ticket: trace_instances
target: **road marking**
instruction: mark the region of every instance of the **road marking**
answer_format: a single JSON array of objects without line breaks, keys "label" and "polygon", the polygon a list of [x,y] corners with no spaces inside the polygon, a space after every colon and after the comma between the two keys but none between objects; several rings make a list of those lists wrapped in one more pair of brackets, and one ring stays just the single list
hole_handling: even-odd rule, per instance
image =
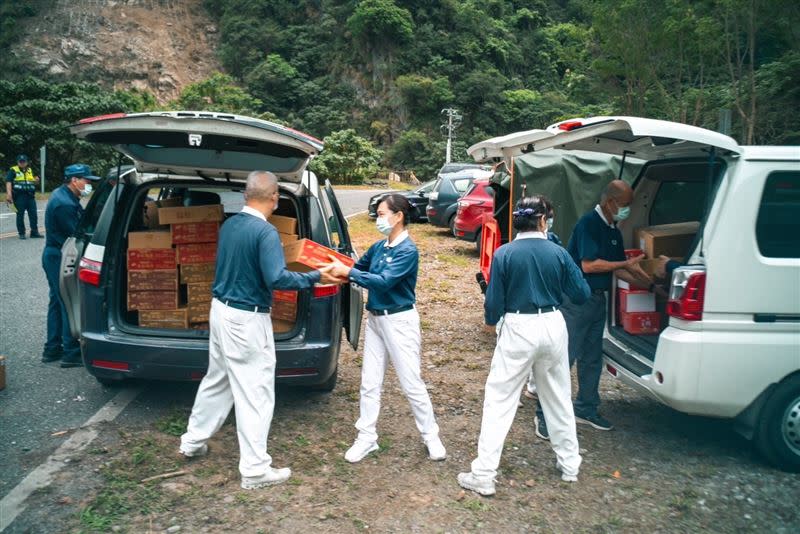
[{"label": "road marking", "polygon": [[363,214],[368,212],[368,210],[363,210],[346,216],[345,217],[346,220],[351,218],[352,217]]},{"label": "road marking", "polygon": [[[10,232],[6,233],[0,234],[0,240],[12,237],[18,237],[18,236],[17,232]],[[43,236],[45,234],[45,230],[40,230],[40,232]]]},{"label": "road marking", "polygon": [[[14,217],[18,214],[14,213],[2,213],[4,214],[0,214],[0,219]],[[44,210],[37,210],[37,213],[43,213],[46,211]]]},{"label": "road marking", "polygon": [[48,486],[53,480],[56,474],[66,465],[66,461],[74,454],[86,448],[99,434],[99,430],[93,426],[99,423],[113,421],[144,388],[143,387],[124,389],[110,400],[96,413],[91,417],[47,459],[29,474],[0,501],[0,531],[5,530],[26,507],[26,500],[36,490]]}]

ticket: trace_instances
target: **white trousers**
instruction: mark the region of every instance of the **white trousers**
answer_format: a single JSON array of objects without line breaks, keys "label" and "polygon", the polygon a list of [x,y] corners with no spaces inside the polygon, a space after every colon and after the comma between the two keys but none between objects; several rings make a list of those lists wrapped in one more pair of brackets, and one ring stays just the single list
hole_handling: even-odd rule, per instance
[{"label": "white trousers", "polygon": [[380,408],[380,402],[385,372],[389,361],[392,363],[403,391],[410,403],[417,427],[425,442],[437,437],[439,432],[429,395],[420,373],[420,349],[421,341],[419,316],[416,309],[385,316],[369,314],[366,328],[360,394],[360,416],[356,424],[359,439],[368,442],[376,442],[378,438],[376,429]]},{"label": "white trousers", "polygon": [[564,474],[577,475],[581,461],[576,431],[576,425],[571,398],[571,385],[568,358],[568,336],[565,322],[560,311],[541,314],[505,314],[499,333],[489,375],[486,382],[481,431],[478,446],[478,456],[471,464],[472,473],[477,477],[492,479],[496,476],[505,439],[513,422],[517,410],[519,393],[532,368],[540,402],[546,419],[552,447],[557,457],[557,464]]},{"label": "white trousers", "polygon": [[269,314],[244,311],[229,307],[214,298],[210,312],[209,368],[199,387],[189,421],[187,431],[181,438],[181,451],[192,453],[201,447],[221,428],[231,408],[235,406],[236,422],[240,454],[239,470],[242,475],[250,477],[264,474],[271,465],[272,460],[267,451],[267,439],[274,409],[276,355],[271,322]]}]

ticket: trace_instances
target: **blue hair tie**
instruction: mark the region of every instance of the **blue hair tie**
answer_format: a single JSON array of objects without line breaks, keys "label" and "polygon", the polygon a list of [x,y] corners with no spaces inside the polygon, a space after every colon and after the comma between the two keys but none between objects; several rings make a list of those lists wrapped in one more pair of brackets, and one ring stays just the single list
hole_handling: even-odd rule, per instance
[{"label": "blue hair tie", "polygon": [[527,208],[523,209],[520,209],[513,212],[514,217],[515,216],[530,216],[534,214],[534,210],[531,208]]}]

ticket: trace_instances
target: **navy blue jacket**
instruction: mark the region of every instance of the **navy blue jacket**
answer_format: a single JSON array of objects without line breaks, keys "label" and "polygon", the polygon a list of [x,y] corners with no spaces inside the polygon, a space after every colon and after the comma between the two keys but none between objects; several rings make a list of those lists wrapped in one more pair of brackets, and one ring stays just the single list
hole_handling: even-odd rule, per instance
[{"label": "navy blue jacket", "polygon": [[[609,261],[622,261],[626,260],[622,236],[616,225],[610,227],[598,213],[595,208],[581,217],[575,227],[567,247],[569,253],[579,268],[581,268],[582,260],[592,261],[598,259]],[[592,290],[609,290],[611,286],[612,272],[583,274]]]},{"label": "navy blue jacket", "polygon": [[278,233],[273,225],[252,214],[241,212],[229,218],[220,229],[216,263],[216,273],[212,288],[212,295],[222,302],[231,301],[241,304],[263,307],[272,306],[272,289],[302,289],[310,287],[321,279],[319,271],[313,271],[309,273],[296,273],[287,270],[283,250]]},{"label": "navy blue jacket", "polygon": [[415,304],[415,290],[418,272],[419,254],[417,248],[409,236],[393,247],[388,247],[386,239],[374,243],[359,260],[350,271],[350,280],[369,291],[366,308],[373,311],[390,310]]},{"label": "navy blue jacket", "polygon": [[60,249],[67,238],[73,235],[84,212],[78,197],[64,184],[54,190],[47,203],[45,215],[46,246],[55,247]]},{"label": "navy blue jacket", "polygon": [[531,312],[537,309],[552,306],[559,307],[562,302],[562,294],[566,294],[573,302],[580,304],[586,301],[590,295],[589,287],[582,274],[564,248],[544,238],[531,237],[519,238],[498,248],[493,257],[484,307],[486,324],[495,325],[506,312]]}]

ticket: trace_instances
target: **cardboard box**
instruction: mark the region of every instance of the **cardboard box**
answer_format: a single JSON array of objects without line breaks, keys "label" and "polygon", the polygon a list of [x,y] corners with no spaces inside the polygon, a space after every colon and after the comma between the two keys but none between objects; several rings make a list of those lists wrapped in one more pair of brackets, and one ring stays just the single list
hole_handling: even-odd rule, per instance
[{"label": "cardboard box", "polygon": [[279,233],[288,234],[297,234],[297,219],[290,217],[277,215],[273,215],[268,218],[268,221],[276,228]]},{"label": "cardboard box", "polygon": [[201,302],[197,302],[189,303],[187,308],[188,310],[188,321],[191,323],[209,322],[209,317],[211,304],[211,300]]},{"label": "cardboard box", "polygon": [[274,334],[286,333],[292,331],[295,326],[295,322],[272,318],[272,325]]},{"label": "cardboard box", "polygon": [[168,269],[166,270],[150,270],[138,271],[136,270],[128,271],[128,291],[157,291],[159,290],[178,291],[178,273],[177,269]]},{"label": "cardboard box", "polygon": [[153,231],[149,232],[129,232],[128,237],[128,249],[167,249],[172,248],[172,241],[170,232],[160,231]]},{"label": "cardboard box", "polygon": [[296,321],[298,302],[298,291],[274,290],[271,314],[271,318],[293,322]]},{"label": "cardboard box", "polygon": [[207,282],[191,283],[187,285],[187,298],[189,303],[198,303],[210,301],[212,300],[212,295],[211,290],[212,282],[208,281]]},{"label": "cardboard box", "polygon": [[185,329],[189,327],[187,309],[182,308],[173,310],[152,310],[139,312],[139,326],[143,327],[160,328]]},{"label": "cardboard box", "polygon": [[215,275],[215,263],[211,262],[205,263],[184,264],[180,265],[180,283],[186,284],[204,282],[213,282]]},{"label": "cardboard box", "polygon": [[293,243],[285,246],[284,251],[285,259],[289,270],[297,272],[309,272],[317,269],[320,264],[326,264],[331,262],[329,255],[336,257],[343,263],[351,267],[356,263],[353,259],[321,245],[308,239],[301,239]]},{"label": "cardboard box", "polygon": [[638,290],[646,290],[649,288],[641,286],[637,284],[631,284],[624,280],[617,278],[617,287],[621,290],[627,290],[631,289]]},{"label": "cardboard box", "polygon": [[127,266],[128,270],[160,270],[175,269],[177,265],[176,262],[176,254],[174,249],[131,249],[129,248],[127,252]]},{"label": "cardboard box", "polygon": [[158,210],[163,207],[174,207],[181,206],[183,198],[178,197],[165,199],[154,201],[147,201],[144,206],[143,222],[149,229],[157,229],[161,227],[159,223]]},{"label": "cardboard box", "polygon": [[648,258],[655,259],[662,255],[681,258],[685,257],[699,229],[699,222],[687,222],[646,227],[637,229],[635,239]]},{"label": "cardboard box", "polygon": [[194,244],[177,245],[177,263],[183,265],[188,264],[209,263],[213,263],[216,259],[217,243],[196,243]]},{"label": "cardboard box", "polygon": [[621,313],[622,325],[625,331],[634,335],[650,335],[660,333],[661,314],[657,312],[636,312],[634,313]]},{"label": "cardboard box", "polygon": [[163,225],[165,224],[186,223],[212,221],[218,222],[224,220],[224,208],[220,203],[213,205],[208,205],[185,207],[170,207],[160,208],[158,211],[159,224]]},{"label": "cardboard box", "polygon": [[172,243],[176,244],[209,243],[218,241],[219,231],[219,222],[208,221],[207,222],[185,223],[176,223],[171,225],[171,233]]},{"label": "cardboard box", "polygon": [[645,290],[632,290],[620,289],[619,291],[620,313],[647,312],[652,312],[656,311],[656,307],[655,294]]},{"label": "cardboard box", "polygon": [[284,245],[290,244],[296,242],[299,238],[300,237],[296,234],[288,234],[280,233],[279,231],[279,235],[282,245],[286,246]]},{"label": "cardboard box", "polygon": [[127,298],[127,306],[128,310],[173,310],[178,308],[178,291],[128,291]]},{"label": "cardboard box", "polygon": [[191,323],[189,327],[192,329],[196,330],[200,330],[209,331],[210,327],[208,322],[201,322],[199,323]]}]

